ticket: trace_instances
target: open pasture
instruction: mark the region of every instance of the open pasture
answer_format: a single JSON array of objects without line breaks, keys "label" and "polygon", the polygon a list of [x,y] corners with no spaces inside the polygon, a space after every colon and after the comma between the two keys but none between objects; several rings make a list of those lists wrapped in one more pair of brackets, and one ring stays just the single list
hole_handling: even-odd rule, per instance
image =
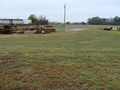
[{"label": "open pasture", "polygon": [[[120,32],[118,31],[107,31],[101,30],[105,27],[110,27],[108,26],[100,26],[92,25],[66,25],[66,27],[65,28],[57,25],[55,25],[56,31],[56,33],[44,34],[38,34],[26,33],[21,35],[17,34],[7,35],[0,35],[0,90],[119,90],[120,88]],[[88,30],[70,31],[68,30],[79,28],[87,29]]]}]

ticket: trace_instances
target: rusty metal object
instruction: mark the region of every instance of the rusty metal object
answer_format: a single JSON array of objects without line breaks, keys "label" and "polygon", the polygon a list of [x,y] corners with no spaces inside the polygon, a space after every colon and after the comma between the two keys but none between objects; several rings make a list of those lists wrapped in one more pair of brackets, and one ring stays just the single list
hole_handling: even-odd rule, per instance
[{"label": "rusty metal object", "polygon": [[41,28],[43,27],[39,28],[38,26],[36,33],[45,34],[49,33],[54,32],[57,30],[53,28],[50,28],[54,26],[46,25],[48,26],[43,26],[47,28]]},{"label": "rusty metal object", "polygon": [[[45,34],[49,33],[54,32],[57,30],[52,27],[54,26],[49,25],[43,26],[45,27],[40,27],[40,24],[35,24],[34,23],[35,27],[29,27],[28,25],[24,27],[23,26],[23,25],[21,25],[22,27],[20,29],[20,25],[9,25],[5,25],[1,27],[3,28],[0,28],[0,34],[12,34],[13,33],[22,34],[27,30],[31,30],[29,31],[34,30],[36,30],[35,34]],[[19,28],[16,27],[19,26]]]},{"label": "rusty metal object", "polygon": [[4,25],[4,28],[0,29],[0,34],[11,34],[12,32],[11,26],[9,25]]}]

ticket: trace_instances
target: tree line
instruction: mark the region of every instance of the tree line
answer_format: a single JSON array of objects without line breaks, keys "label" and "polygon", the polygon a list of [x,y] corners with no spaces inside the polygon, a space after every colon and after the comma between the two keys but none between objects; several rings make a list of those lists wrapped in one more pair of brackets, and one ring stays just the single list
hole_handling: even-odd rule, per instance
[{"label": "tree line", "polygon": [[[88,18],[87,23],[86,22],[82,22],[78,23],[79,22],[75,23],[72,24],[80,24],[86,25],[84,24],[95,25],[120,25],[120,17],[118,16],[113,17],[115,18],[101,18],[97,16],[97,17]],[[47,20],[46,17],[42,15],[38,17],[34,14],[32,14],[27,18],[33,22],[30,24],[34,24],[37,23],[35,24],[47,25],[49,22],[48,18]],[[66,24],[71,24],[70,22],[66,22]]]},{"label": "tree line", "polygon": [[106,18],[94,17],[90,18],[87,20],[87,24],[94,25],[120,25],[120,17],[116,16],[113,18]]},{"label": "tree line", "polygon": [[30,24],[38,24],[43,25],[47,25],[49,21],[48,22],[48,18],[47,20],[46,17],[42,15],[38,17],[34,14],[32,14],[27,18],[33,22]]}]

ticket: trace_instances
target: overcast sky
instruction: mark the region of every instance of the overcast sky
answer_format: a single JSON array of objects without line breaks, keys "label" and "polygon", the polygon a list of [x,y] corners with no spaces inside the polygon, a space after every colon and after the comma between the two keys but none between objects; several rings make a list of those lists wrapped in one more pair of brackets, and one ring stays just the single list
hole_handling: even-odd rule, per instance
[{"label": "overcast sky", "polygon": [[96,16],[108,18],[118,16],[120,15],[120,10],[119,12],[120,6],[120,0],[0,0],[0,18],[13,18],[26,19],[28,18],[30,14],[35,14],[37,16],[44,15],[50,21],[55,21],[62,22],[64,21],[63,16],[64,18],[64,5],[66,2],[66,21],[75,22],[80,22],[84,21],[86,22],[88,18]]}]

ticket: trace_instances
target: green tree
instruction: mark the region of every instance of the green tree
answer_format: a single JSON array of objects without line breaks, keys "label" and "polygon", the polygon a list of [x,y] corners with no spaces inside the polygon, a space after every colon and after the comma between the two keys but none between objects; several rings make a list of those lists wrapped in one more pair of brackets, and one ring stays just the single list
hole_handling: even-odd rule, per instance
[{"label": "green tree", "polygon": [[120,25],[120,17],[116,16],[113,18],[105,18],[95,17],[89,18],[87,23],[89,24],[96,25]]},{"label": "green tree", "polygon": [[38,22],[42,25],[47,25],[48,23],[48,19],[46,19],[46,17],[42,15],[40,17],[39,15]]},{"label": "green tree", "polygon": [[84,22],[81,22],[82,25],[86,25],[88,23]]},{"label": "green tree", "polygon": [[88,19],[88,24],[99,25],[100,23],[100,18],[98,17],[93,17]]},{"label": "green tree", "polygon": [[114,16],[114,24],[116,25],[120,25],[120,17],[116,16],[115,18]]},{"label": "green tree", "polygon": [[65,23],[67,24],[72,24],[69,22],[69,21]]},{"label": "green tree", "polygon": [[37,19],[36,15],[32,14],[27,18],[30,19],[32,22],[32,24],[37,23],[38,23],[38,19]]}]

